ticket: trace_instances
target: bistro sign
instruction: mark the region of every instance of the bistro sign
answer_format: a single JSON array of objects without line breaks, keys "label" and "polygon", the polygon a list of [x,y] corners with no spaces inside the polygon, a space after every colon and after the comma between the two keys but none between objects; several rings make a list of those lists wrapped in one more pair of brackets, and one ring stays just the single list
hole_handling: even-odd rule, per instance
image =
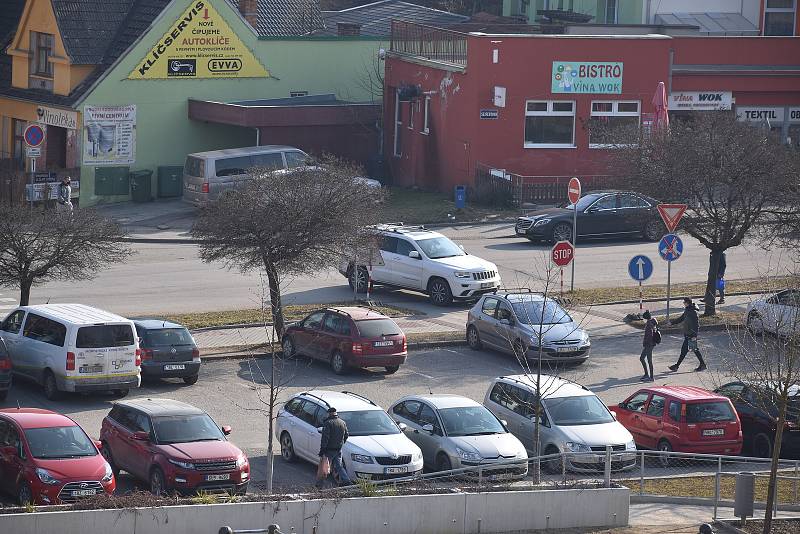
[{"label": "bistro sign", "polygon": [[609,94],[621,94],[623,79],[623,62],[571,62],[553,61],[552,68],[551,93]]},{"label": "bistro sign", "polygon": [[730,110],[732,107],[732,92],[728,91],[684,91],[680,92],[674,92],[670,94],[668,106],[670,111],[713,110]]}]

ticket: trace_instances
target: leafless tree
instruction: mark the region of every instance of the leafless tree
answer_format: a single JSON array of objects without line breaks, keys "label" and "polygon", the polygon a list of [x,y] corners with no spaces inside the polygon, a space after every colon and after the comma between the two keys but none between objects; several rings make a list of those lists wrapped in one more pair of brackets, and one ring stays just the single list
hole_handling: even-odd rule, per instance
[{"label": "leafless tree", "polygon": [[31,287],[56,278],[70,280],[91,279],[97,271],[107,265],[122,261],[131,253],[128,246],[120,240],[125,234],[115,222],[89,209],[76,210],[71,213],[12,206],[0,206],[0,285],[19,287],[20,293],[20,305],[29,305]]},{"label": "leafless tree", "polygon": [[222,261],[228,268],[237,267],[243,271],[263,268],[267,276],[272,317],[277,337],[281,339],[285,331],[280,282],[287,276],[316,273],[320,270],[338,265],[346,251],[357,249],[367,234],[366,227],[376,222],[381,191],[358,180],[360,168],[331,158],[323,158],[319,165],[302,167],[286,172],[252,169],[249,180],[239,189],[229,192],[202,210],[192,230],[192,235],[200,240],[200,256],[206,262]]},{"label": "leafless tree", "polygon": [[737,119],[734,113],[725,111],[704,111],[693,114],[690,120],[673,120],[668,131],[636,132],[632,135],[638,142],[629,143],[631,126],[613,128],[598,122],[589,124],[590,135],[616,147],[610,154],[611,174],[619,176],[619,185],[648,195],[662,202],[686,203],[688,208],[680,226],[710,251],[705,299],[705,315],[714,315],[718,266],[721,255],[725,250],[739,245],[761,225],[769,223],[769,212],[788,204],[787,190],[797,186],[800,155],[758,128]]}]

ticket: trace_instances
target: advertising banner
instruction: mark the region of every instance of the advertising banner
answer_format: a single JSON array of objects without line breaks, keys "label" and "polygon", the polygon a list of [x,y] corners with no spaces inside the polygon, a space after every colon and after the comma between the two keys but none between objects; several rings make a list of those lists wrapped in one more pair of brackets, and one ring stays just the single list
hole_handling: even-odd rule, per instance
[{"label": "advertising banner", "polygon": [[268,77],[269,73],[215,9],[210,0],[192,1],[181,16],[153,46],[149,52],[127,78],[133,80],[152,79],[192,79]]},{"label": "advertising banner", "polygon": [[623,79],[623,62],[571,62],[553,61],[552,68],[551,93],[608,94],[621,94]]},{"label": "advertising banner", "polygon": [[732,92],[728,91],[683,91],[670,93],[668,107],[670,111],[689,110],[730,110],[732,107]]},{"label": "advertising banner", "polygon": [[135,163],[136,139],[136,104],[125,106],[85,106],[84,113],[83,164],[94,166],[129,165]]}]

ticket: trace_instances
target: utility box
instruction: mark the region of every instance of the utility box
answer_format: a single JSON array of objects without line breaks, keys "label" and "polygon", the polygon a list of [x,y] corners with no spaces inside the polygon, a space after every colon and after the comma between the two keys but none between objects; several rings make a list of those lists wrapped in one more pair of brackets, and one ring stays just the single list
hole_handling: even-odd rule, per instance
[{"label": "utility box", "polygon": [[130,184],[132,201],[140,203],[152,201],[151,182],[153,172],[150,170],[142,170],[138,171],[130,172]]},{"label": "utility box", "polygon": [[465,208],[466,202],[466,186],[462,185],[456,185],[455,188],[455,206],[457,209],[461,209]]},{"label": "utility box", "polygon": [[183,170],[183,166],[159,166],[157,173],[157,194],[158,198],[170,198],[182,196],[183,183],[182,185]]},{"label": "utility box", "polygon": [[748,517],[752,517],[754,513],[754,486],[755,476],[753,473],[743,472],[737,474],[735,480],[734,516],[738,517],[743,520]]}]

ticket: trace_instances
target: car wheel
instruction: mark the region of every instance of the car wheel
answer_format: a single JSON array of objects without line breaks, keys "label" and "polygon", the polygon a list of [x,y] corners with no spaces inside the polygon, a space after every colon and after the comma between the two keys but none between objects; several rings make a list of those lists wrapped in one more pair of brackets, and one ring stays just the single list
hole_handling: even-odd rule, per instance
[{"label": "car wheel", "polygon": [[156,467],[151,470],[149,482],[150,482],[150,490],[154,495],[159,496],[165,494],[167,490],[163,473],[159,467]]},{"label": "car wheel", "polygon": [[368,272],[366,268],[362,266],[355,268],[354,266],[350,271],[350,275],[348,278],[349,287],[359,293],[366,293],[368,281]]},{"label": "car wheel", "polygon": [[746,324],[748,329],[752,334],[757,335],[761,335],[765,333],[763,320],[760,314],[756,312],[752,312],[748,315]]},{"label": "car wheel", "polygon": [[552,231],[552,239],[554,242],[565,241],[572,241],[572,226],[566,223],[560,223],[555,225]]},{"label": "car wheel", "polygon": [[101,449],[101,454],[105,459],[111,467],[112,471],[116,477],[119,475],[120,470],[114,461],[112,452],[107,442],[103,441]]},{"label": "car wheel", "polygon": [[57,400],[61,397],[60,393],[55,376],[52,371],[46,370],[44,375],[43,386],[45,396],[48,400],[53,401]]},{"label": "car wheel", "polygon": [[660,221],[654,219],[646,223],[645,227],[643,231],[643,236],[645,240],[653,242],[660,240],[665,229]]},{"label": "car wheel", "polygon": [[27,482],[22,482],[18,490],[17,494],[17,498],[19,505],[23,506],[34,503],[34,500],[31,488]]},{"label": "car wheel", "polygon": [[773,450],[772,447],[772,441],[769,436],[763,433],[758,433],[753,439],[752,449],[754,457],[765,458],[771,458]]},{"label": "car wheel", "polygon": [[346,371],[346,366],[343,355],[340,351],[336,351],[332,354],[330,362],[331,366],[334,373],[338,375],[343,375]]},{"label": "car wheel", "polygon": [[193,385],[197,383],[199,378],[199,375],[191,375],[193,376],[183,377],[183,382],[187,385]]},{"label": "car wheel", "polygon": [[662,468],[668,468],[671,464],[672,458],[667,454],[673,451],[671,444],[666,440],[661,440],[657,445],[657,450],[662,454],[658,456],[658,460]]},{"label": "car wheel", "polygon": [[282,342],[283,358],[290,358],[296,355],[295,350],[294,344],[292,338],[287,335]]},{"label": "car wheel", "polygon": [[385,369],[386,373],[389,374],[393,374],[397,372],[399,370],[400,366],[398,365],[394,366],[386,366]]},{"label": "car wheel", "polygon": [[[562,471],[562,465],[563,459],[561,455],[557,456],[553,456],[542,463],[542,468],[546,474],[560,474]],[[556,447],[550,446],[545,449],[545,455],[557,455],[560,451]]]},{"label": "car wheel", "polygon": [[431,303],[438,306],[446,306],[452,303],[453,299],[449,284],[443,278],[432,278],[428,284],[428,292]]},{"label": "car wheel", "polygon": [[281,453],[282,458],[287,462],[293,463],[298,459],[294,451],[292,438],[288,432],[284,431],[281,435],[280,439]]},{"label": "car wheel", "polygon": [[467,340],[469,347],[473,350],[480,350],[482,347],[482,343],[480,339],[479,334],[475,326],[469,326],[467,330]]},{"label": "car wheel", "polygon": [[445,453],[440,453],[436,460],[436,471],[448,471],[452,470],[452,464],[450,459]]},{"label": "car wheel", "polygon": [[122,398],[126,397],[129,393],[130,390],[127,388],[123,388],[119,389],[115,389],[113,392],[114,396],[118,398]]}]

